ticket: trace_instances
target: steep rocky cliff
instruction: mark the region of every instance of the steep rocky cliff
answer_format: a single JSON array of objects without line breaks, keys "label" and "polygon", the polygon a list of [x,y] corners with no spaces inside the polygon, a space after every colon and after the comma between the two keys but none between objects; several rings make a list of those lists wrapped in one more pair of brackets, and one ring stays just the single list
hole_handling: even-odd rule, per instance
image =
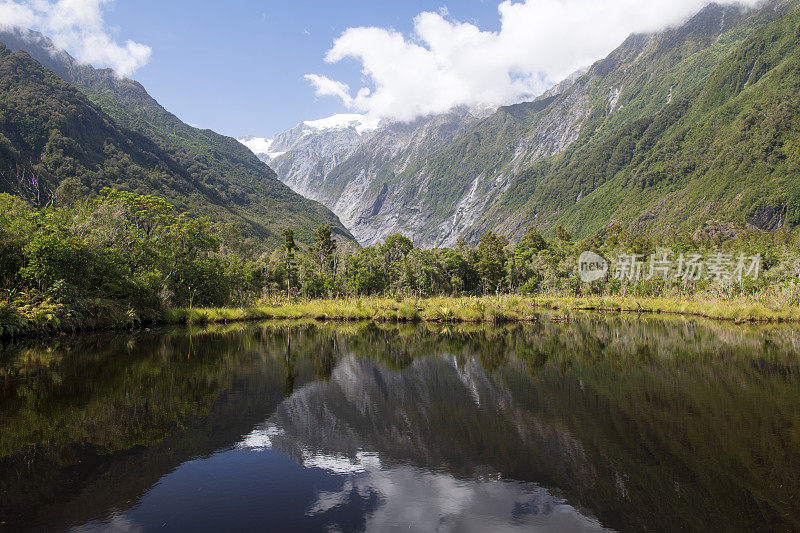
[{"label": "steep rocky cliff", "polygon": [[[404,233],[420,246],[452,246],[462,234],[474,243],[486,230],[496,230],[517,238],[530,223],[551,234],[560,222],[581,236],[616,221],[638,227],[645,207],[638,204],[616,217],[617,206],[603,206],[596,214],[597,205],[617,192],[600,186],[631,163],[629,145],[640,140],[642,120],[663,124],[663,115],[694,96],[716,72],[735,60],[735,53],[758,32],[796,7],[795,0],[773,0],[755,9],[711,4],[680,26],[657,33],[632,35],[608,56],[565,80],[533,101],[504,107],[486,115],[458,109],[448,114],[423,118],[411,124],[384,124],[368,134],[338,133],[334,151],[327,145],[288,151],[273,160],[280,180],[331,208],[362,244],[374,244],[394,232]],[[748,220],[761,220],[771,212],[783,214],[786,201],[771,202],[771,191],[760,212],[747,215]],[[642,161],[667,131],[650,131],[650,145],[640,147]],[[664,200],[658,194],[650,203]],[[578,202],[585,210],[573,209]],[[786,91],[778,105],[788,98]]]},{"label": "steep rocky cliff", "polygon": [[374,123],[359,115],[339,115],[318,121],[302,122],[292,129],[269,139],[246,137],[239,139],[262,159],[273,167],[281,180],[302,195],[319,201],[337,213],[359,242],[366,245],[374,244],[395,231],[411,232],[411,227],[405,228],[405,220],[398,219],[387,223],[376,221],[377,216],[383,213],[399,212],[414,205],[413,194],[403,198],[389,197],[390,187],[384,182],[394,178],[422,158],[453,141],[459,133],[494,111],[493,106],[481,106],[474,108],[457,108],[448,113],[420,118],[410,123],[388,122]]},{"label": "steep rocky cliff", "polygon": [[282,181],[296,191],[308,197],[323,201],[327,201],[327,195],[322,192],[319,185],[324,185],[327,174],[345,159],[378,128],[378,122],[356,114],[342,114],[315,121],[304,121],[287,131],[270,138],[244,137],[239,140],[254,152],[260,159],[273,167],[280,176]]}]

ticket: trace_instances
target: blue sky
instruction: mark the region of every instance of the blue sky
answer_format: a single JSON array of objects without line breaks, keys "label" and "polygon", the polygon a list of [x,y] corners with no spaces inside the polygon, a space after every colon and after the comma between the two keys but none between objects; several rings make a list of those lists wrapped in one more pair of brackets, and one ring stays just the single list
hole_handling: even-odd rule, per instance
[{"label": "blue sky", "polygon": [[[382,0],[286,1],[242,0],[213,1],[181,0],[0,0],[0,25],[22,26],[42,31],[78,59],[98,67],[109,66],[140,81],[162,105],[190,124],[238,137],[245,135],[269,136],[290,128],[302,120],[314,120],[344,112],[364,114],[373,124],[382,119],[406,121],[462,105],[503,105],[531,99],[578,69],[592,64],[616,48],[631,32],[654,32],[683,22],[710,0],[461,0],[455,3],[427,0],[386,1]],[[756,4],[759,0],[716,0],[720,3]]]},{"label": "blue sky", "polygon": [[[116,41],[134,40],[152,47],[149,63],[132,75],[166,108],[188,123],[234,136],[248,134],[268,136],[290,128],[301,120],[309,120],[348,110],[334,97],[315,95],[314,88],[302,76],[311,72],[318,72],[357,85],[361,84],[360,66],[354,59],[331,65],[324,62],[325,53],[344,30],[354,26],[381,26],[407,33],[413,29],[413,18],[422,11],[438,11],[443,3],[417,0],[399,2],[382,0],[337,2],[303,0],[291,2],[236,0],[224,2],[203,2],[184,0],[118,0],[105,10],[105,21]],[[449,6],[450,15],[464,21],[474,21],[487,30],[498,26],[497,2],[475,0],[460,0],[457,5]]]}]

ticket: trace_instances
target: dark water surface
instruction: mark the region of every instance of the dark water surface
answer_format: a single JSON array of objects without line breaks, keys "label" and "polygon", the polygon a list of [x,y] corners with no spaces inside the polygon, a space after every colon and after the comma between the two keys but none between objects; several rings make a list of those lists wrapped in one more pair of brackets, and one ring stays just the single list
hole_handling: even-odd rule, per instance
[{"label": "dark water surface", "polygon": [[694,321],[584,316],[562,324],[545,317],[529,326],[389,326],[370,324],[268,324],[69,337],[46,343],[17,343],[0,347],[0,525],[10,530],[92,530],[457,531],[675,531],[799,530],[800,518],[800,330],[786,327],[754,328]]}]

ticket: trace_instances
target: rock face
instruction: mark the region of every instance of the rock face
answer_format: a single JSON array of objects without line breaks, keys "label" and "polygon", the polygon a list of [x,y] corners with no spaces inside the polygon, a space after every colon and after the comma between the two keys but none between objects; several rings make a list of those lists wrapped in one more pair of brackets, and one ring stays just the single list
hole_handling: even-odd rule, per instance
[{"label": "rock face", "polygon": [[414,163],[451,142],[459,134],[495,110],[491,105],[472,108],[457,108],[448,113],[421,118],[409,123],[371,121],[360,115],[338,115],[318,121],[302,122],[292,129],[269,139],[246,137],[239,140],[275,170],[281,180],[297,192],[330,207],[353,232],[359,242],[365,245],[375,244],[391,233],[408,230],[400,219],[383,222],[377,220],[390,217],[413,199],[390,196],[397,188],[388,183]]},{"label": "rock face", "polygon": [[323,194],[320,188],[329,172],[339,164],[377,128],[378,123],[367,119],[361,115],[335,115],[323,120],[302,122],[290,130],[270,138],[245,137],[239,140],[253,151],[261,160],[267,163],[279,173],[283,182],[304,196],[327,200],[327,195]]},{"label": "rock face", "polygon": [[[533,101],[487,110],[456,109],[445,114],[421,118],[411,123],[381,123],[371,130],[362,126],[363,118],[329,120],[337,127],[310,130],[307,122],[264,143],[266,157],[284,183],[332,209],[362,245],[373,245],[396,231],[410,237],[416,245],[426,247],[453,246],[461,235],[474,244],[486,230],[497,231],[517,239],[531,223],[550,235],[560,223],[571,229],[576,236],[585,236],[614,222],[633,224],[665,199],[656,192],[645,202],[628,193],[622,205],[610,205],[616,194],[632,181],[620,178],[631,166],[645,160],[667,134],[684,102],[690,101],[751,36],[798,5],[796,0],[771,0],[758,9],[711,4],[682,25],[659,33],[632,35],[607,57],[576,73]],[[768,206],[750,219],[774,218]],[[640,142],[644,125],[652,124],[646,146]],[[644,189],[657,180],[653,177],[640,180]],[[602,187],[616,177],[621,185]],[[631,157],[635,149],[642,153],[638,160]],[[691,220],[682,214],[677,222]]]}]

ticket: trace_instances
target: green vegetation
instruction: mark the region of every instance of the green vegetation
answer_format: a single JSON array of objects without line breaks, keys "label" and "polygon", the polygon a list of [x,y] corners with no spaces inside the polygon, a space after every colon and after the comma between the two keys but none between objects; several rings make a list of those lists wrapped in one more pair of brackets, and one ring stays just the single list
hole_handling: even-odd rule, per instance
[{"label": "green vegetation", "polygon": [[279,243],[282,226],[288,220],[297,228],[299,242],[310,245],[315,227],[326,224],[343,240],[354,241],[335,215],[322,205],[298,195],[279,181],[272,170],[236,140],[205,130],[190,127],[165,110],[136,82],[118,78],[111,72],[77,65],[67,54],[51,52],[33,40],[16,43],[32,51],[61,75],[63,79],[21,51],[13,52],[0,43],[0,191],[19,195],[41,206],[51,202],[62,206],[75,197],[98,193],[105,186],[164,197],[181,211],[190,211],[226,225],[221,231],[240,236],[229,241],[244,251],[262,251]]},{"label": "green vegetation", "polygon": [[243,291],[258,291],[260,287],[255,265],[241,260],[227,252],[219,236],[214,233],[208,218],[195,218],[175,212],[174,207],[161,198],[107,189],[98,198],[81,200],[69,208],[34,208],[22,200],[3,194],[0,198],[0,287],[5,297],[0,298],[0,333],[7,335],[103,327],[132,327],[158,318],[164,305],[202,305],[231,303],[246,297]]},{"label": "green vegetation", "polygon": [[[318,228],[311,246],[303,251],[295,242],[292,228],[283,229],[284,246],[258,256],[242,255],[209,220],[180,213],[164,199],[105,188],[98,197],[77,199],[70,207],[36,207],[11,195],[0,195],[0,336],[83,329],[135,327],[152,322],[188,323],[219,322],[273,318],[305,318],[396,321],[446,321],[499,322],[530,319],[535,308],[625,310],[689,314],[736,320],[795,320],[800,318],[799,261],[800,231],[771,233],[754,230],[745,235],[706,234],[678,235],[655,241],[616,226],[576,243],[562,227],[555,241],[547,241],[533,226],[516,245],[489,231],[474,248],[462,241],[453,249],[422,250],[402,235],[390,235],[383,244],[354,251],[338,245],[327,225]],[[741,253],[762,258],[757,276],[713,276],[710,271],[696,277],[679,277],[675,258],[663,276],[647,276],[648,258],[696,252],[707,256],[727,253],[731,259]],[[612,260],[607,278],[591,283],[581,283],[577,272],[578,256],[589,249]],[[641,258],[642,278],[613,274],[629,253]]]},{"label": "green vegetation", "polygon": [[751,298],[741,298],[709,300],[701,297],[684,299],[670,298],[646,298],[615,296],[597,297],[588,296],[534,297],[510,295],[497,297],[444,297],[392,299],[374,297],[358,299],[316,300],[264,303],[258,305],[232,308],[189,308],[171,309],[165,312],[163,322],[170,324],[206,324],[269,320],[283,320],[364,321],[411,323],[416,322],[461,323],[484,323],[529,322],[537,320],[538,313],[555,310],[557,320],[571,320],[577,312],[599,311],[615,313],[652,314],[691,316],[742,323],[747,322],[800,322],[800,306],[766,302]]},{"label": "green vegetation", "polygon": [[514,216],[515,225],[536,220],[552,232],[556,226],[563,225],[582,238],[618,222],[635,231],[656,234],[696,229],[710,223],[735,231],[748,227],[772,230],[782,227],[793,228],[800,224],[800,157],[800,95],[800,40],[800,10],[793,4],[787,15],[752,32],[745,40],[727,40],[726,55],[712,70],[697,71],[693,85],[680,92],[673,87],[670,100],[650,114],[647,106],[636,105],[640,101],[659,101],[654,93],[641,87],[634,100],[620,97],[625,109],[641,108],[643,113],[626,121],[602,124],[601,132],[593,133],[600,126],[589,117],[583,137],[563,153],[540,161],[517,176],[493,210],[487,212],[479,227]]},{"label": "green vegetation", "polygon": [[[0,336],[83,329],[135,327],[152,322],[188,323],[221,322],[272,318],[304,318],[397,321],[448,321],[499,322],[531,319],[535,308],[621,310],[690,314],[735,320],[797,320],[800,316],[799,261],[800,231],[752,232],[737,236],[701,233],[654,241],[616,226],[576,243],[562,227],[555,241],[548,241],[532,226],[516,245],[489,231],[474,248],[462,241],[453,249],[422,250],[401,234],[391,235],[381,245],[354,251],[337,245],[328,226],[320,226],[309,249],[298,248],[291,228],[284,228],[284,246],[259,256],[241,255],[208,219],[180,213],[164,199],[105,188],[98,197],[78,199],[69,207],[37,207],[9,195],[0,195]],[[695,277],[680,277],[676,258],[662,276],[647,276],[649,258],[698,252],[707,256],[718,254],[760,256],[758,276],[712,275],[711,270]],[[588,249],[613,260],[605,280],[582,283],[577,274],[578,256]],[[642,277],[617,275],[621,259],[634,254],[641,258]]]}]

